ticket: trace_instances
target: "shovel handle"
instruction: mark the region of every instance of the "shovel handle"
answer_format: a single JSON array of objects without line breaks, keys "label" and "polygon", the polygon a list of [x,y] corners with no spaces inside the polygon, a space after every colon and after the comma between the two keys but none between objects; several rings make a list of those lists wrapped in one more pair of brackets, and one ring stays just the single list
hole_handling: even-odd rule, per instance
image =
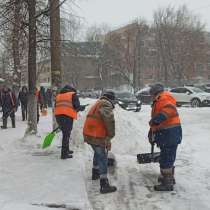
[{"label": "shovel handle", "polygon": [[154,149],[154,143],[152,143],[151,146],[151,155],[153,159]]},{"label": "shovel handle", "polygon": [[54,129],[51,133],[53,133],[60,129],[60,127],[58,127]]}]

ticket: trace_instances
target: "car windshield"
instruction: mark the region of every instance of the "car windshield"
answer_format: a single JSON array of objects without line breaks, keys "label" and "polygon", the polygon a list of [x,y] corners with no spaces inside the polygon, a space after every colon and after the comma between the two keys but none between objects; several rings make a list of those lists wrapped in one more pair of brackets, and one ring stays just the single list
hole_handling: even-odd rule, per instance
[{"label": "car windshield", "polygon": [[205,92],[201,89],[196,87],[194,87],[190,88],[191,91],[195,93],[201,93]]},{"label": "car windshield", "polygon": [[116,93],[117,98],[122,98],[131,99],[135,99],[135,97],[132,93],[126,92],[122,92],[120,93]]}]

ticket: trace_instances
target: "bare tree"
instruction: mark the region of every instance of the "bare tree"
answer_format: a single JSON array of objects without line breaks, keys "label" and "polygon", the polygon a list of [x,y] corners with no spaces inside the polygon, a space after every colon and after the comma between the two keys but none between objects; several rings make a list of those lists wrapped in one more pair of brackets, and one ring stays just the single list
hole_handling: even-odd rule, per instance
[{"label": "bare tree", "polygon": [[103,59],[102,65],[110,69],[111,74],[117,74],[129,85],[135,90],[139,84],[140,68],[140,45],[141,36],[149,29],[145,21],[136,21],[131,24],[125,27],[110,33],[106,36],[104,48]]},{"label": "bare tree", "polygon": [[28,0],[29,23],[29,37],[28,64],[28,78],[29,96],[28,105],[29,109],[28,122],[28,126],[27,133],[36,133],[37,131],[37,121],[36,123],[37,116],[37,112],[36,85],[36,1],[32,0]]},{"label": "bare tree", "polygon": [[162,70],[161,76],[164,78],[163,81],[167,86],[171,84],[170,79],[171,81],[173,77],[173,81],[180,85],[184,83],[188,79],[186,75],[191,75],[188,71],[192,71],[193,67],[196,62],[203,62],[206,54],[204,44],[205,46],[204,35],[204,25],[202,25],[198,17],[194,16],[185,6],[183,6],[177,9],[169,6],[169,7],[162,9],[157,10],[154,14],[154,26],[156,37],[156,42],[157,50],[159,53],[159,65]]},{"label": "bare tree", "polygon": [[110,26],[104,23],[103,23],[99,25],[93,25],[87,28],[86,32],[86,36],[85,40],[88,41],[93,42],[91,41],[99,42],[103,42],[106,34],[111,30]]}]

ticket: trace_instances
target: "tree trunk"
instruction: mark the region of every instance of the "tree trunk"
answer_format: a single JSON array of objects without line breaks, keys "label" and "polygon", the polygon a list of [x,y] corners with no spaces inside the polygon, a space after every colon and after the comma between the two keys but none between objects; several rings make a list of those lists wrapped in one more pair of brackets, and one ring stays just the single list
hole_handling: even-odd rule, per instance
[{"label": "tree trunk", "polygon": [[37,108],[36,89],[36,16],[36,1],[34,0],[28,0],[29,20],[29,43],[28,62],[28,84],[29,90],[28,109],[28,128],[27,133],[31,133],[32,134],[37,132]]},{"label": "tree trunk", "polygon": [[60,15],[59,0],[49,0],[50,10],[50,23],[51,47],[51,68],[52,86],[53,88],[57,88],[61,87],[62,81],[61,62],[60,42],[61,38],[60,29]]},{"label": "tree trunk", "polygon": [[[51,47],[51,84],[53,92],[52,102],[53,106],[53,110],[54,110],[55,98],[56,94],[61,86],[62,84],[62,80],[61,61],[61,55],[60,42],[61,38],[60,29],[60,11],[59,0],[49,0],[50,10],[50,35],[51,39],[50,43]],[[57,124],[54,115],[52,115],[53,119],[53,128],[54,130],[57,126]]]},{"label": "tree trunk", "polygon": [[20,0],[15,0],[14,5],[14,16],[13,33],[12,42],[13,56],[14,68],[14,72],[13,76],[14,86],[18,89],[20,88],[21,84],[21,79],[20,62],[20,50],[19,46],[20,30],[20,11],[21,7],[20,2],[21,4]]}]

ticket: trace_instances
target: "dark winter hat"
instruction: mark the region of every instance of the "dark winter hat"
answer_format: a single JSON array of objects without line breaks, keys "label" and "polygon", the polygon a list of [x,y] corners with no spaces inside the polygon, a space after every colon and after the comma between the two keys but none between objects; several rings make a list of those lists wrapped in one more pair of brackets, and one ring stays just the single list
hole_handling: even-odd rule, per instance
[{"label": "dark winter hat", "polygon": [[64,89],[68,91],[76,92],[76,89],[69,85],[65,85],[63,89]]},{"label": "dark winter hat", "polygon": [[164,91],[164,86],[162,84],[158,83],[153,85],[152,85],[150,89],[150,95],[153,95],[154,96]]},{"label": "dark winter hat", "polygon": [[115,93],[112,91],[107,91],[105,92],[104,92],[102,96],[106,97],[111,100],[114,101],[115,99]]}]

